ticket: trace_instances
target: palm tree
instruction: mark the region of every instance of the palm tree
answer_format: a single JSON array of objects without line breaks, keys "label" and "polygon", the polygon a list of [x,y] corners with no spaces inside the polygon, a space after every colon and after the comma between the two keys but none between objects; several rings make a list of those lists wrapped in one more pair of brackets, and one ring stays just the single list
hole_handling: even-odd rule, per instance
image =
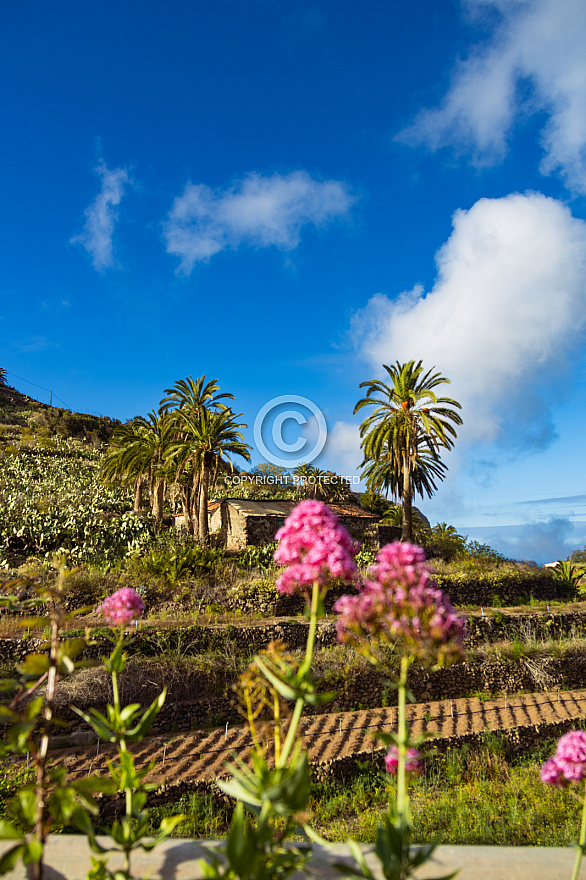
[{"label": "palm tree", "polygon": [[7,383],[7,373],[5,369],[1,367],[0,368],[0,385],[6,385]]},{"label": "palm tree", "polygon": [[138,513],[142,510],[143,502],[144,474],[129,467],[128,462],[132,455],[129,451],[131,447],[140,442],[137,423],[133,420],[116,428],[111,439],[111,443],[101,467],[101,477],[108,482],[116,482],[120,480],[133,483],[134,493],[134,512]]},{"label": "palm tree", "polygon": [[[412,512],[412,498],[415,474],[419,460],[420,482],[423,478],[422,463],[424,454],[438,460],[438,450],[442,448],[451,449],[456,433],[453,424],[462,425],[462,419],[456,410],[462,406],[451,398],[435,396],[434,388],[451,381],[432,369],[424,373],[421,361],[402,364],[398,360],[394,366],[382,365],[390,380],[389,384],[379,380],[372,380],[361,383],[360,387],[368,389],[366,395],[355,405],[354,414],[366,406],[375,406],[374,411],[361,423],[360,430],[364,455],[363,467],[369,462],[377,463],[386,457],[390,464],[388,477],[389,485],[398,488],[400,480],[403,510],[402,541],[411,541],[413,533]],[[428,458],[427,467],[438,479],[440,474],[432,469],[433,462]]]},{"label": "palm tree", "polygon": [[[386,511],[380,521],[382,524],[402,528],[403,522],[403,508],[399,505],[394,505]],[[412,511],[412,524],[414,536],[418,542],[423,541],[428,531],[428,527],[421,517],[417,513]]]},{"label": "palm tree", "polygon": [[[403,480],[403,457],[397,454],[393,447],[388,447],[382,452],[382,457],[369,459],[365,453],[363,477],[366,481],[368,491],[379,493],[383,492],[388,496],[389,490],[396,499],[402,494]],[[436,480],[443,480],[448,470],[446,465],[441,459],[435,449],[430,450],[420,434],[417,439],[417,452],[412,456],[411,467],[411,476],[412,496],[418,495],[423,498],[424,492],[430,499],[437,489]]]},{"label": "palm tree", "polygon": [[168,470],[166,466],[167,454],[172,434],[172,424],[160,408],[158,413],[152,412],[145,418],[141,416],[116,429],[112,438],[112,447],[102,467],[102,474],[107,479],[123,478],[133,481],[135,493],[135,510],[140,510],[142,503],[142,486],[144,479],[148,480],[152,512],[157,526],[162,522],[165,490],[168,479]]},{"label": "palm tree", "polygon": [[201,544],[205,546],[208,542],[209,529],[208,524],[208,495],[210,484],[215,485],[221,461],[225,458],[232,465],[230,455],[238,455],[250,462],[250,446],[246,444],[239,429],[247,426],[236,422],[242,413],[237,415],[225,407],[213,410],[203,406],[198,413],[184,413],[181,422],[181,436],[171,443],[168,453],[169,459],[176,461],[179,468],[182,462],[190,462],[198,481],[198,537]]},{"label": "palm tree", "polygon": [[198,413],[204,405],[209,408],[226,408],[224,404],[218,403],[222,398],[235,399],[231,393],[219,393],[219,386],[216,379],[205,381],[205,374],[194,381],[191,375],[185,379],[176,381],[172,388],[165,389],[166,396],[161,402],[160,406],[165,414],[173,410],[188,411]]},{"label": "palm tree", "polygon": [[340,503],[349,501],[351,495],[350,484],[342,477],[333,472],[327,471],[326,475],[329,481],[325,484],[327,500],[331,502],[338,502]]},{"label": "palm tree", "polygon": [[205,374],[195,380],[190,376],[185,379],[177,381],[171,388],[165,389],[166,396],[161,400],[161,410],[170,417],[174,431],[173,458],[175,465],[175,482],[179,487],[185,525],[189,534],[196,538],[199,515],[201,488],[200,482],[201,472],[196,453],[186,454],[186,446],[181,454],[177,454],[177,444],[189,434],[187,424],[198,420],[204,410],[227,410],[226,404],[219,402],[224,399],[234,399],[231,393],[219,393],[219,386],[216,379],[206,381]]}]

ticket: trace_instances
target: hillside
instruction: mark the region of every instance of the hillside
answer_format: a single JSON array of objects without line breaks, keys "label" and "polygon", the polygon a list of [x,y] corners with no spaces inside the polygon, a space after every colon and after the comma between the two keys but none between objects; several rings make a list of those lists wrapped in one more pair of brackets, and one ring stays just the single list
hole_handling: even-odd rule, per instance
[{"label": "hillside", "polygon": [[21,440],[56,437],[91,441],[96,447],[108,442],[119,421],[108,417],[72,412],[68,409],[49,406],[23,394],[11,386],[0,384],[0,445],[12,444]]},{"label": "hillside", "polygon": [[48,406],[27,396],[8,386],[0,385],[0,568],[14,568],[30,557],[51,558],[55,550],[64,553],[75,564],[86,562],[107,564],[152,538],[150,516],[136,517],[132,512],[132,493],[126,485],[105,486],[99,475],[105,447],[119,421]]}]

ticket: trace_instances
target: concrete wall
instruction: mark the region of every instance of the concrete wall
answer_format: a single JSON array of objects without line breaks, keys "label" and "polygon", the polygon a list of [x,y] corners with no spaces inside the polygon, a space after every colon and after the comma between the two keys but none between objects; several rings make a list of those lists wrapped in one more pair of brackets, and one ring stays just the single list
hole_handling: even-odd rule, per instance
[{"label": "concrete wall", "polygon": [[[575,855],[571,847],[516,847],[439,845],[435,850],[432,859],[424,868],[417,871],[417,878],[458,874],[458,880],[493,880],[504,877],[520,880],[567,880],[571,873]],[[168,839],[151,851],[135,850],[132,856],[133,875],[139,877],[147,876],[153,880],[201,880],[205,875],[201,860],[211,863],[218,841],[202,841],[190,839]],[[47,880],[72,880],[87,875],[91,868],[91,854],[86,838],[81,835],[51,834],[47,842],[44,875]],[[333,880],[349,873],[340,871],[339,864],[345,862],[349,868],[355,865],[347,844],[329,844],[325,846],[313,845],[305,876]],[[219,793],[217,786],[179,783],[169,791],[149,795],[149,806],[175,799],[190,791]],[[370,844],[360,846],[368,866],[376,880],[383,880],[383,872]],[[13,880],[26,880],[31,876],[26,866],[20,863],[9,873]],[[123,854],[112,853],[108,865],[109,870],[123,870]],[[13,845],[13,841],[0,841],[0,856]],[[96,838],[103,847],[111,846],[110,839],[101,835]],[[586,880],[586,860],[579,875],[580,880]],[[299,879],[300,872],[291,876]]]}]

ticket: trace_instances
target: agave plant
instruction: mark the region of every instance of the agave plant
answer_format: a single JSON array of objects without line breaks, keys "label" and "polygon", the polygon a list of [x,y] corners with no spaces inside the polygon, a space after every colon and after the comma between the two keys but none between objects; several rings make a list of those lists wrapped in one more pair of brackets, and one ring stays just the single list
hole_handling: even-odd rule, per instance
[{"label": "agave plant", "polygon": [[584,593],[586,590],[586,584],[581,584],[585,576],[584,567],[568,561],[559,561],[553,571],[555,580],[566,587],[572,592],[577,592]]}]

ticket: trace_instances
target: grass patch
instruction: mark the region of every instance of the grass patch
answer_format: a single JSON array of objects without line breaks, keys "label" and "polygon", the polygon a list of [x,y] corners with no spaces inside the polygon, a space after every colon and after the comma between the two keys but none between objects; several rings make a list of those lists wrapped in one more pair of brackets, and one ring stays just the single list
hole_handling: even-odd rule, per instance
[{"label": "grass patch", "polygon": [[[424,775],[412,785],[411,794],[415,841],[422,843],[438,842],[454,845],[542,846],[567,846],[576,840],[580,822],[581,806],[571,793],[544,785],[540,779],[541,766],[548,754],[553,752],[554,744],[550,743],[528,755],[508,754],[495,735],[490,744],[476,751],[466,746],[448,751],[429,760]],[[344,787],[325,784],[313,792],[311,805],[316,829],[331,841],[344,841],[349,835],[364,843],[374,843],[376,828],[395,793],[393,780],[383,774],[362,768]]]},{"label": "grass patch", "polygon": [[185,795],[174,804],[153,807],[149,811],[149,833],[155,836],[158,832],[160,823],[163,818],[181,813],[185,815],[184,819],[175,830],[173,836],[181,838],[220,839],[226,836],[229,828],[233,810],[231,805],[212,794],[195,792]]},{"label": "grass patch", "polygon": [[[566,846],[575,842],[579,829],[581,806],[569,791],[559,790],[543,784],[540,779],[541,764],[554,749],[553,741],[529,754],[507,753],[500,737],[492,736],[488,744],[477,750],[465,746],[428,759],[425,774],[410,788],[414,823],[414,841],[421,844],[434,842],[455,845],[545,846]],[[350,836],[362,843],[374,843],[377,826],[395,795],[394,779],[364,764],[343,785],[328,780],[314,785],[308,808],[311,826],[331,842],[343,842]],[[187,816],[176,831],[176,836],[212,837],[221,838],[227,834],[231,809],[210,794],[183,797],[179,802],[152,810],[153,832],[162,816],[182,812]]]}]

